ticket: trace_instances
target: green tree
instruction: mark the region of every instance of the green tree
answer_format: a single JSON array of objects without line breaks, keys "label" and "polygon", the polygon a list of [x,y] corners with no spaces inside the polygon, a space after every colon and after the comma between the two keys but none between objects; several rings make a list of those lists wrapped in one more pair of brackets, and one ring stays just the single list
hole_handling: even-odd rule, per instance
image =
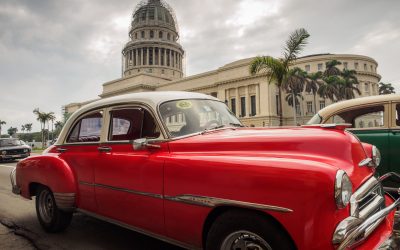
[{"label": "green tree", "polygon": [[305,87],[306,92],[311,93],[313,94],[314,100],[314,112],[317,112],[316,97],[318,93],[318,89],[324,84],[323,77],[323,73],[319,71],[318,72],[309,74],[307,76],[308,80]]},{"label": "green tree", "polygon": [[341,72],[339,68],[337,68],[337,66],[343,64],[339,61],[335,60],[331,60],[331,61],[326,62],[326,68],[324,72],[324,76],[327,77],[332,76],[336,76],[341,74]]},{"label": "green tree", "polygon": [[24,125],[26,130],[28,133],[32,131],[32,125],[34,124],[30,123],[28,123]]},{"label": "green tree", "polygon": [[329,99],[333,102],[335,102],[336,101],[338,96],[339,96],[338,85],[339,80],[340,82],[340,78],[337,76],[330,76],[322,78],[324,79],[324,84],[319,87],[318,92],[318,93],[322,98]]},{"label": "green tree", "polygon": [[[298,124],[297,123],[297,116],[296,107],[292,104],[294,103],[298,104],[297,99],[299,95],[303,101],[303,98],[302,93],[307,82],[307,73],[301,69],[297,67],[294,68],[289,70],[286,81],[285,80],[283,86],[284,90],[289,94],[285,98],[289,105],[293,107],[293,111],[294,125]],[[288,100],[289,95],[292,99],[293,100]]]},{"label": "green tree", "polygon": [[45,145],[45,128],[48,117],[46,114],[47,113],[42,112],[37,108],[33,110],[33,113],[37,116],[37,120],[40,122],[41,128],[41,133],[42,149],[44,149]]},{"label": "green tree", "polygon": [[2,126],[3,125],[7,124],[6,123],[5,121],[1,120],[0,121],[0,136],[1,138]]},{"label": "green tree", "polygon": [[361,92],[358,87],[359,82],[356,76],[357,72],[354,70],[350,70],[344,69],[341,73],[342,78],[338,83],[338,99],[341,100],[345,100],[354,99],[355,97],[355,93],[356,93],[361,96]]},{"label": "green tree", "polygon": [[379,95],[394,94],[396,93],[394,88],[391,83],[387,83],[381,82],[379,84]]},{"label": "green tree", "polygon": [[290,34],[289,39],[286,41],[283,54],[283,58],[278,59],[270,56],[261,56],[257,57],[251,62],[250,69],[250,73],[253,75],[259,73],[268,73],[268,83],[274,82],[278,89],[279,109],[279,125],[282,126],[283,124],[283,117],[282,96],[283,86],[288,77],[289,68],[297,58],[304,48],[310,35],[305,29],[301,28],[296,30]]},{"label": "green tree", "polygon": [[15,135],[18,131],[18,129],[13,127],[10,127],[7,131],[10,136],[11,136]]},{"label": "green tree", "polygon": [[26,125],[21,125],[21,131],[24,133],[26,129],[25,126]]}]

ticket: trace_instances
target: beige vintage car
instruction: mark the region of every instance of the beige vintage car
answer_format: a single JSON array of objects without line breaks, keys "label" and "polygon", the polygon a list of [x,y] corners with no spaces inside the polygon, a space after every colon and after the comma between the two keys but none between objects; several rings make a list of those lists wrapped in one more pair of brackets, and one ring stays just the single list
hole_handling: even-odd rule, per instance
[{"label": "beige vintage car", "polygon": [[378,171],[382,174],[389,172],[400,172],[400,95],[391,94],[391,95],[372,96],[339,102],[326,107],[318,112],[307,124],[348,123],[353,125],[348,130],[357,135],[361,141],[376,145],[380,151],[382,156],[382,161]]}]

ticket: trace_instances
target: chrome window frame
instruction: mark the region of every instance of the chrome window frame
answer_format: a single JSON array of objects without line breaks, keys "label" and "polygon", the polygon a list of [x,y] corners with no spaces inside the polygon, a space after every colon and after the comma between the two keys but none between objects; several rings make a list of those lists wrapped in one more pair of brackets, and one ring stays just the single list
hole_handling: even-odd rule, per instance
[{"label": "chrome window frame", "polygon": [[105,111],[107,118],[106,123],[104,127],[105,132],[105,139],[102,143],[113,144],[124,144],[133,143],[134,140],[125,140],[113,141],[109,139],[111,124],[111,111],[117,110],[130,109],[135,109],[142,108],[150,113],[154,119],[157,127],[158,127],[160,131],[160,135],[159,137],[154,139],[154,141],[164,141],[169,138],[166,135],[165,129],[163,127],[160,122],[160,120],[151,107],[143,103],[139,102],[131,102],[133,103],[125,104],[117,104],[114,106],[110,106],[105,109]]},{"label": "chrome window frame", "polygon": [[[97,145],[102,143],[103,139],[103,130],[105,126],[106,117],[105,116],[105,108],[103,107],[99,107],[97,108],[89,111],[85,113],[84,113],[75,119],[71,126],[69,127],[67,132],[64,138],[62,138],[62,145],[69,145],[74,146],[74,145],[78,146],[79,145]],[[100,133],[100,140],[96,142],[72,142],[72,143],[67,141],[70,135],[78,122],[79,122],[87,116],[91,114],[97,113],[98,112],[103,112],[102,117],[102,125]]]}]

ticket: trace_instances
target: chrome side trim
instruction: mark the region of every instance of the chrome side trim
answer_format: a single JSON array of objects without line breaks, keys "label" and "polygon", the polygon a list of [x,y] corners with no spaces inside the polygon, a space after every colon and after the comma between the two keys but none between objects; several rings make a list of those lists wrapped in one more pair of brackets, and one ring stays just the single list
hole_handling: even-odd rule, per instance
[{"label": "chrome side trim", "polygon": [[138,195],[150,197],[159,199],[163,199],[163,195],[139,191],[128,189],[116,187],[100,184],[93,184],[97,187],[114,190]]},{"label": "chrome side trim", "polygon": [[177,196],[165,196],[164,198],[167,200],[189,204],[210,207],[215,207],[220,206],[229,205],[246,208],[250,208],[260,210],[267,210],[281,212],[286,213],[293,212],[293,210],[286,208],[276,206],[260,204],[253,203],[233,200],[224,199],[211,197],[200,196],[190,195],[181,195]]},{"label": "chrome side trim", "polygon": [[186,249],[201,250],[202,248],[197,246],[193,246],[189,244],[172,239],[158,234],[153,233],[143,229],[126,224],[117,220],[111,219],[91,212],[81,209],[77,209],[78,212],[82,213],[87,215],[104,221],[109,223],[114,224],[133,231],[152,237],[158,239],[167,243],[182,247]]},{"label": "chrome side trim", "polygon": [[110,186],[101,184],[93,183],[89,183],[80,181],[79,184],[109,189],[122,192],[145,196],[158,199],[162,199],[177,202],[193,205],[209,207],[214,207],[227,205],[260,210],[266,210],[279,212],[286,213],[293,212],[293,210],[277,206],[261,204],[252,203],[248,202],[217,198],[204,196],[200,196],[187,194],[175,196],[165,196],[161,194],[157,194],[128,189]]},{"label": "chrome side trim", "polygon": [[81,185],[91,186],[95,186],[95,184],[87,182],[81,181],[77,182]]},{"label": "chrome side trim", "polygon": [[75,200],[76,194],[74,193],[53,193],[53,195],[55,199],[57,207],[62,210],[69,211],[73,211],[75,208]]}]

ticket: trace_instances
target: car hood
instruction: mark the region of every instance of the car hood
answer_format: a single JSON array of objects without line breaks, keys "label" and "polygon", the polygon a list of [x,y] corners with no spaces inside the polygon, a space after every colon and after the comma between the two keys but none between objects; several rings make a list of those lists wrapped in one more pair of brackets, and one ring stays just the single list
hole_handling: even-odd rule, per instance
[{"label": "car hood", "polygon": [[341,169],[345,170],[352,180],[355,185],[362,183],[374,173],[374,169],[367,167],[359,167],[358,164],[367,157],[365,151],[360,142],[354,135],[341,129],[311,128],[294,127],[292,128],[236,128],[211,131],[195,136],[179,139],[170,143],[170,148],[172,152],[184,152],[215,153],[231,156],[238,156],[242,155],[260,157],[288,158],[295,159],[322,162],[329,165],[338,170]]},{"label": "car hood", "polygon": [[9,150],[24,149],[29,149],[31,148],[27,145],[22,145],[18,146],[14,146],[0,147],[0,151],[3,150]]}]

